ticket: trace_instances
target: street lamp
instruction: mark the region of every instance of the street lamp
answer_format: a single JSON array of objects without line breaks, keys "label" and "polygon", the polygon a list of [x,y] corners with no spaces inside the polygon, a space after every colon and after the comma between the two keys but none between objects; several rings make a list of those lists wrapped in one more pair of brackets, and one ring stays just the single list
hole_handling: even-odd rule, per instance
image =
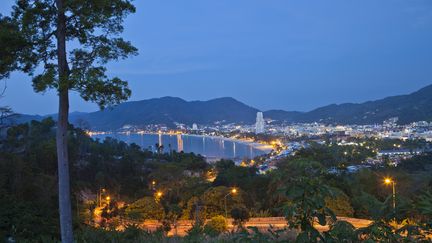
[{"label": "street lamp", "polygon": [[155,191],[153,190],[155,190],[156,182],[157,181],[153,180],[151,182],[151,190]]},{"label": "street lamp", "polygon": [[225,214],[225,218],[227,218],[227,201],[226,201],[228,196],[232,194],[235,195],[237,193],[237,189],[236,188],[232,188],[229,193],[227,193],[224,197]]},{"label": "street lamp", "polygon": [[393,210],[395,216],[396,214],[396,197],[395,184],[396,184],[394,180],[390,178],[385,178],[384,181],[385,184],[388,185],[392,185],[392,194],[393,206]]},{"label": "street lamp", "polygon": [[159,200],[163,195],[164,194],[160,191],[159,191],[155,193],[156,200]]},{"label": "street lamp", "polygon": [[106,200],[107,205],[111,205],[110,204],[111,197],[109,196],[108,196],[105,198]]}]

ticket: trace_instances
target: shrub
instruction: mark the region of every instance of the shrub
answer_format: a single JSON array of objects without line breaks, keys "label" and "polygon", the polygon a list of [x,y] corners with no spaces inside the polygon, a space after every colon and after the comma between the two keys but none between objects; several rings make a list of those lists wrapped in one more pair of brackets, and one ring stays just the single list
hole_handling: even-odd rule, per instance
[{"label": "shrub", "polygon": [[330,226],[330,230],[324,235],[326,235],[326,239],[330,242],[356,242],[357,240],[357,234],[356,234],[354,226],[349,223],[345,221],[337,221],[336,223]]},{"label": "shrub", "polygon": [[234,208],[231,210],[231,215],[234,221],[233,222],[234,225],[236,225],[240,227],[242,227],[244,223],[248,221],[250,217],[249,211],[243,206],[239,206]]},{"label": "shrub", "polygon": [[227,229],[227,223],[225,217],[219,215],[211,218],[211,220],[207,222],[204,228],[204,233],[205,233],[211,236],[216,236],[226,231]]}]

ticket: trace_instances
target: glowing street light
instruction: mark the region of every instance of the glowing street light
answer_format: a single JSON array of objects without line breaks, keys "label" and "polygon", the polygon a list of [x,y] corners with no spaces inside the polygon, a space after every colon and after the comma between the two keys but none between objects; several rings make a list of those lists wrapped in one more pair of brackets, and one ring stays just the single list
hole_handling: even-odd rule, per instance
[{"label": "glowing street light", "polygon": [[232,188],[229,193],[227,193],[224,197],[225,214],[225,218],[227,218],[227,197],[232,194],[233,195],[235,195],[237,193],[237,189],[236,188]]},{"label": "glowing street light", "polygon": [[385,178],[384,179],[384,183],[387,185],[392,185],[392,193],[393,207],[394,215],[396,215],[396,197],[395,184],[396,184],[394,180],[391,178],[387,178],[389,177]]},{"label": "glowing street light", "polygon": [[156,189],[155,190],[157,182],[154,180],[152,180],[151,183],[151,190],[155,191]]},{"label": "glowing street light", "polygon": [[157,201],[158,200],[163,196],[163,192],[159,191],[155,193],[155,197]]}]

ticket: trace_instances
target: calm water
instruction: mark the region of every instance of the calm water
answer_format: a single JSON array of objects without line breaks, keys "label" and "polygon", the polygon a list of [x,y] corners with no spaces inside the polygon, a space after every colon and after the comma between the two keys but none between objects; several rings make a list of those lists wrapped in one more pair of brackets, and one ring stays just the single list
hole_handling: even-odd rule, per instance
[{"label": "calm water", "polygon": [[111,137],[129,143],[134,143],[141,146],[144,149],[155,151],[155,144],[158,143],[164,145],[164,152],[169,152],[171,146],[171,149],[177,151],[192,152],[203,155],[209,160],[215,160],[223,158],[229,159],[240,160],[246,158],[252,158],[267,153],[268,151],[257,149],[249,144],[227,140],[222,138],[186,135],[176,135],[154,134],[131,134],[129,135],[117,133],[112,134],[98,135],[94,135],[93,138],[97,138],[102,140],[107,137]]}]

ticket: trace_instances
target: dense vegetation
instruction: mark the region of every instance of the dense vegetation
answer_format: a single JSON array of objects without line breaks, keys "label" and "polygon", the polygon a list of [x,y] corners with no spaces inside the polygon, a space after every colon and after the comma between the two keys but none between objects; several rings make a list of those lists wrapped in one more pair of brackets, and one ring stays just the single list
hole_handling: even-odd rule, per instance
[{"label": "dense vegetation", "polygon": [[382,123],[383,121],[392,117],[398,117],[401,124],[406,124],[418,121],[432,121],[432,84],[410,94],[404,95],[393,96],[378,100],[361,103],[355,103],[333,104],[318,108],[308,112],[302,113],[297,112],[275,111],[268,111],[264,116],[280,120],[284,120],[292,122],[314,122],[319,121],[327,123],[348,124],[367,124]]},{"label": "dense vegetation", "polygon": [[[432,155],[428,154],[405,160],[397,167],[380,167],[362,170],[353,174],[346,172],[332,174],[327,172],[335,163],[330,162],[343,159],[345,153],[335,152],[338,146],[312,146],[278,163],[278,169],[264,175],[258,175],[256,167],[240,167],[228,160],[222,160],[213,165],[208,165],[200,155],[181,153],[154,153],[143,150],[138,146],[110,139],[95,142],[81,130],[69,127],[69,142],[75,227],[78,233],[77,240],[85,242],[104,242],[107,238],[115,242],[145,240],[156,242],[167,239],[164,235],[178,219],[196,220],[196,225],[182,241],[215,241],[222,239],[232,241],[247,240],[283,240],[283,233],[274,231],[270,234],[241,230],[245,222],[251,217],[281,216],[286,218],[290,229],[300,233],[290,237],[302,242],[311,242],[319,240],[338,243],[342,238],[351,243],[360,237],[374,241],[418,241],[429,232],[432,220]],[[40,122],[35,121],[9,128],[0,145],[0,238],[12,237],[18,240],[43,241],[59,239],[55,137],[55,122],[49,118]],[[160,220],[163,226],[158,232],[150,234],[130,225],[122,232],[113,230],[124,222],[141,222],[146,219]],[[336,216],[344,216],[373,219],[375,223],[369,227],[356,231],[347,222],[332,223]],[[391,201],[391,188],[383,184],[383,177],[391,176],[397,183],[397,208],[393,211]],[[239,230],[234,233],[218,235],[226,230],[224,222],[226,212],[233,217]],[[332,224],[330,231],[323,233],[312,227],[315,218],[320,225]],[[96,222],[92,216],[97,209],[102,200],[101,221]],[[393,222],[394,218],[404,227],[397,231]],[[205,226],[204,219],[212,219]],[[230,193],[233,187],[237,190],[235,194]],[[99,193],[101,198],[110,197],[98,201]]]}]

